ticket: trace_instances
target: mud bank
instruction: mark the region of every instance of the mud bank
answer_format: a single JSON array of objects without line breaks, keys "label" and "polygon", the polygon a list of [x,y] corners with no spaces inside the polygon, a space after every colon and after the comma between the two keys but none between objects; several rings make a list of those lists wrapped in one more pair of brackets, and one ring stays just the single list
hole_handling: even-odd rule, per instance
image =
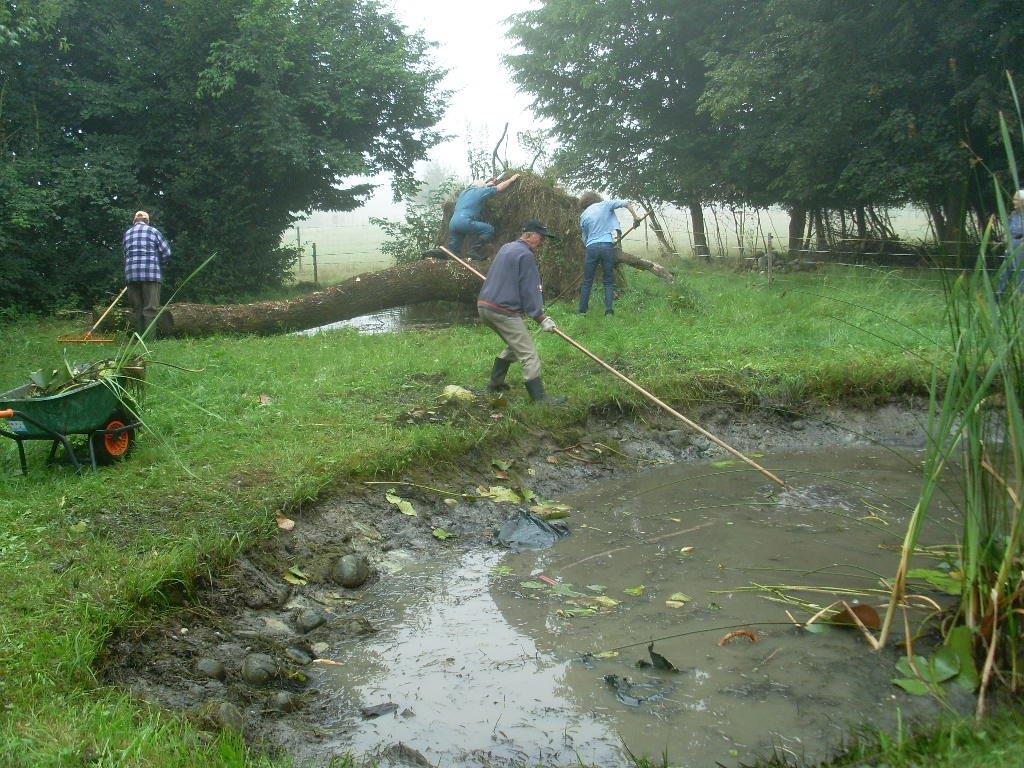
[{"label": "mud bank", "polygon": [[[529,434],[515,444],[471,454],[452,463],[426,467],[387,483],[354,485],[311,508],[269,540],[248,552],[159,625],[120,636],[110,646],[103,678],[163,707],[183,711],[206,729],[231,728],[243,731],[252,743],[312,765],[326,764],[338,752],[339,693],[331,678],[338,647],[373,642],[377,614],[367,609],[365,597],[383,582],[430,559],[457,560],[469,552],[490,550],[495,529],[516,506],[489,497],[508,489],[550,500],[614,477],[628,477],[658,466],[722,458],[723,452],[708,441],[651,412],[637,415],[598,414],[571,435]],[[794,419],[770,414],[708,410],[694,415],[697,421],[742,451],[764,453],[798,450],[818,451],[876,444],[914,448],[923,446],[923,404],[903,402],[869,410],[826,409]],[[385,695],[377,710],[347,713],[351,717],[417,717],[412,708],[396,711]],[[411,747],[396,744],[383,758],[393,764],[423,764],[424,757]],[[466,764],[501,762],[487,754],[472,756]]]}]

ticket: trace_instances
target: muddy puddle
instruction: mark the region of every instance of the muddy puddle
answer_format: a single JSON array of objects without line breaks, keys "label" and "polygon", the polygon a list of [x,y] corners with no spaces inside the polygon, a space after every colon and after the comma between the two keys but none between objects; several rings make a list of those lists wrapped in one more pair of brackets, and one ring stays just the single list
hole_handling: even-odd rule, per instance
[{"label": "muddy puddle", "polygon": [[419,304],[395,308],[342,321],[299,332],[302,335],[312,335],[320,332],[344,329],[354,329],[360,333],[369,335],[398,332],[416,329],[441,328],[453,325],[473,323],[477,317],[475,306],[448,302],[427,302]]},{"label": "muddy puddle", "polygon": [[[809,612],[765,597],[825,605],[835,597],[791,588],[798,585],[862,590],[846,599],[882,605],[883,599],[869,591],[894,570],[898,540],[919,485],[918,454],[859,447],[773,454],[762,460],[794,486],[781,493],[730,461],[660,468],[625,480],[607,481],[560,500],[572,506],[571,535],[546,551],[514,553],[481,547],[455,555],[414,560],[396,550],[381,563],[387,575],[368,590],[355,610],[379,630],[373,637],[330,641],[321,651],[337,663],[324,668],[318,683],[326,699],[316,743],[289,740],[290,752],[315,761],[349,752],[379,754],[388,763],[428,762],[434,765],[624,765],[628,754],[667,755],[674,766],[738,765],[777,749],[805,759],[823,758],[854,728],[865,725],[894,726],[899,711],[905,719],[934,712],[936,705],[904,695],[891,685],[896,652],[874,653],[855,631],[837,628],[814,636],[789,624],[785,610],[804,620]],[[679,669],[674,672],[651,667],[648,643],[654,638],[654,651]],[[778,586],[771,594],[751,585]],[[725,642],[728,632],[748,630]]]}]

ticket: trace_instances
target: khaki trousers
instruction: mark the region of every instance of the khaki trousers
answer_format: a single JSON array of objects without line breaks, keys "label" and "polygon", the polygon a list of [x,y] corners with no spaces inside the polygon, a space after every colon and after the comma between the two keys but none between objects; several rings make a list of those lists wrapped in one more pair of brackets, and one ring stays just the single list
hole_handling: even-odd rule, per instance
[{"label": "khaki trousers", "polygon": [[504,360],[513,361],[517,360],[523,364],[523,375],[526,382],[538,378],[541,372],[541,362],[533,339],[522,316],[508,316],[483,307],[478,307],[478,312],[482,320],[500,336],[507,346],[498,357]]},{"label": "khaki trousers", "polygon": [[[157,281],[141,281],[137,282],[128,282],[127,298],[134,308],[135,323],[137,332],[141,335],[157,316],[160,308],[160,299],[161,283]],[[151,335],[155,336],[156,328]]]}]

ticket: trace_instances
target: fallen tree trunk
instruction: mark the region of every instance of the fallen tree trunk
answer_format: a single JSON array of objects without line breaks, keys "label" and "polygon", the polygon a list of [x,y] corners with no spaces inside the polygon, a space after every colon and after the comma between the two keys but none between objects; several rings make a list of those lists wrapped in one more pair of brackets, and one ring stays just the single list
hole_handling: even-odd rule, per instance
[{"label": "fallen tree trunk", "polygon": [[[441,301],[474,304],[480,288],[480,280],[452,261],[429,259],[355,277],[335,286],[293,299],[231,305],[173,304],[163,316],[170,319],[161,325],[161,334],[171,336],[200,336],[224,334],[268,335],[313,328],[384,310],[426,302]],[[669,282],[674,282],[674,276],[659,264],[621,252],[617,262],[650,272]],[[546,286],[546,295],[557,297],[558,284]],[[489,262],[480,267],[486,273]]]}]

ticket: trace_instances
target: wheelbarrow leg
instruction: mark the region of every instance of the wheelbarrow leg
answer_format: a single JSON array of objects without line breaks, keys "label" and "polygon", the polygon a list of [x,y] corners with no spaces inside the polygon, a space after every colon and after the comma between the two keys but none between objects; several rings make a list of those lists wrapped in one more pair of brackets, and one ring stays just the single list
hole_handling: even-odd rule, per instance
[{"label": "wheelbarrow leg", "polygon": [[51,448],[49,452],[48,457],[46,461],[47,465],[51,465],[54,462],[56,453],[59,443],[58,439],[54,439],[51,444]]},{"label": "wheelbarrow leg", "polygon": [[25,451],[22,440],[16,440],[19,454],[19,458],[22,471],[23,475],[27,476],[27,463],[26,458]]}]

